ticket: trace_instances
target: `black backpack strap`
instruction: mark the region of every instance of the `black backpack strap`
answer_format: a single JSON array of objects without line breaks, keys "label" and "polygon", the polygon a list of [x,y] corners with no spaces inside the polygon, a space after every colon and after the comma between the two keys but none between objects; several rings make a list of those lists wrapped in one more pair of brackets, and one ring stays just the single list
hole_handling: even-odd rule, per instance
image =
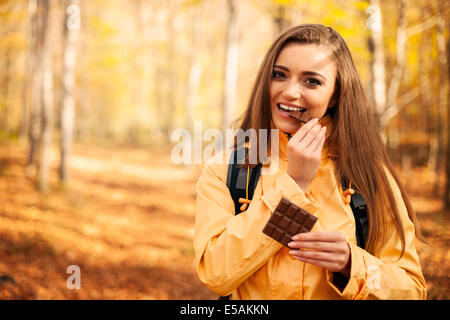
[{"label": "black backpack strap", "polygon": [[[262,164],[261,163],[254,167],[249,169],[246,167],[242,168],[238,166],[242,163],[248,152],[248,148],[242,149],[233,149],[228,166],[227,181],[227,185],[235,205],[235,215],[241,214],[239,198],[246,198],[246,193],[247,175],[249,172],[248,199],[251,200],[258,181],[260,177]],[[217,300],[230,300],[231,295],[226,296],[220,296]]]},{"label": "black backpack strap", "polygon": [[[356,229],[356,238],[358,246],[364,249],[367,240],[368,232],[368,226],[367,205],[365,199],[355,189],[355,193],[351,197],[350,206],[352,210],[354,216]],[[343,190],[347,189],[349,185],[348,181],[344,176],[341,181]]]},{"label": "black backpack strap", "polygon": [[239,167],[243,159],[248,153],[248,149],[246,147],[245,149],[233,150],[230,159],[228,166],[227,182],[227,186],[229,190],[235,205],[235,215],[241,213],[240,208],[242,204],[238,203],[240,198],[246,198],[247,173],[249,173],[248,199],[251,200],[253,197],[254,192],[261,173],[261,163],[254,167],[249,169],[249,172],[247,167],[241,168]]}]

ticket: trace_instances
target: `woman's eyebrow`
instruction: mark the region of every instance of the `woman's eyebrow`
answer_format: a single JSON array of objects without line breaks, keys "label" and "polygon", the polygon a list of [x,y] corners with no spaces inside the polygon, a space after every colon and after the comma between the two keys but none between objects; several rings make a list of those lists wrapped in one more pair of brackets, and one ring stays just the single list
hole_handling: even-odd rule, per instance
[{"label": "woman's eyebrow", "polygon": [[[311,76],[318,76],[322,78],[326,83],[327,79],[324,76],[319,73],[312,71],[304,71],[303,70],[302,75]],[[281,65],[275,65],[272,67],[277,68],[287,71],[290,71],[289,68]]]},{"label": "woman's eyebrow", "polygon": [[286,71],[289,71],[289,68],[286,67],[281,65],[275,65],[272,67],[282,69]]},{"label": "woman's eyebrow", "polygon": [[305,71],[301,73],[304,75],[318,76],[322,78],[323,78],[323,79],[326,83],[327,79],[324,76],[319,73],[312,71]]}]

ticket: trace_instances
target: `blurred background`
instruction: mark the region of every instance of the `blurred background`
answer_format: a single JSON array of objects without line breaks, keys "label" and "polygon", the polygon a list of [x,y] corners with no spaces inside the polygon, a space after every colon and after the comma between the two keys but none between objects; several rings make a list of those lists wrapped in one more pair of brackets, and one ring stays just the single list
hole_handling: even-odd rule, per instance
[{"label": "blurred background", "polygon": [[[449,261],[450,174],[449,122],[449,2],[444,0],[207,0],[0,0],[0,299],[214,299],[218,298],[199,282],[195,270],[192,244],[195,210],[195,184],[201,171],[201,165],[175,165],[171,158],[171,134],[177,127],[192,131],[195,121],[201,121],[202,129],[226,129],[244,110],[261,60],[275,37],[286,28],[302,23],[319,23],[336,28],[347,41],[373,107],[380,131],[398,171],[409,192],[427,243],[417,244],[428,288],[428,299],[446,299],[450,298]],[[71,264],[79,267],[81,289],[71,287]]]}]

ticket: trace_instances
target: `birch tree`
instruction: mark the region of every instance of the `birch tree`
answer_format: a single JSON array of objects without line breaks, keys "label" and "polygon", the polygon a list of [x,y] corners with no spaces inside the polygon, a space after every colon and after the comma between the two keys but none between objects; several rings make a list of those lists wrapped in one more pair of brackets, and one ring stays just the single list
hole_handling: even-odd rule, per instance
[{"label": "birch tree", "polygon": [[33,40],[34,25],[33,23],[35,18],[36,4],[36,0],[29,0],[27,8],[27,28],[26,26],[28,43],[29,43],[26,56],[24,69],[25,71],[24,79],[21,87],[22,97],[21,116],[19,126],[19,136],[21,141],[25,141],[28,137],[29,123],[29,111],[30,97],[29,93],[31,84],[33,63],[34,59]]},{"label": "birch tree", "polygon": [[385,109],[386,103],[385,57],[383,39],[383,31],[382,14],[379,0],[370,0],[370,5],[367,11],[369,14],[367,25],[370,31],[369,48],[372,54],[371,66],[373,79],[372,94],[375,105],[375,114],[379,124],[381,115],[382,115]]},{"label": "birch tree", "polygon": [[407,43],[408,38],[436,25],[436,17],[432,17],[422,22],[411,27],[407,27],[408,23],[406,13],[408,6],[409,0],[401,0],[399,4],[398,17],[396,44],[396,55],[393,73],[388,86],[386,86],[385,57],[384,59],[382,19],[380,4],[380,0],[371,0],[371,4],[368,11],[371,16],[369,17],[368,26],[371,31],[373,42],[373,71],[374,81],[373,88],[375,104],[375,114],[381,131],[383,131],[391,119],[405,106],[418,97],[420,90],[416,87],[399,97],[398,94],[405,66]]},{"label": "birch tree", "polygon": [[61,110],[61,139],[60,148],[61,160],[59,170],[59,176],[62,183],[67,185],[70,181],[70,157],[72,149],[75,114],[75,80],[74,80],[76,56],[76,44],[78,39],[80,26],[80,9],[78,0],[69,0],[67,3],[64,25],[63,74],[63,94]]},{"label": "birch tree", "polygon": [[41,112],[42,90],[43,64],[41,63],[43,55],[43,47],[45,36],[48,12],[48,0],[30,0],[29,5],[29,10],[31,18],[31,35],[33,52],[29,57],[31,60],[31,71],[32,75],[31,84],[30,119],[28,123],[29,127],[28,132],[28,142],[29,142],[26,168],[26,172],[29,177],[33,176],[37,170],[36,152],[41,134]]},{"label": "birch tree", "polygon": [[236,0],[227,0],[227,15],[226,38],[224,72],[224,85],[222,121],[222,130],[225,130],[229,128],[233,120],[236,104],[238,67],[239,45],[238,40],[239,36],[238,31],[236,4]]},{"label": "birch tree", "polygon": [[200,58],[200,54],[201,50],[199,50],[200,40],[200,12],[199,5],[194,5],[191,9],[192,18],[190,19],[191,23],[191,47],[189,61],[189,71],[185,101],[185,127],[192,132],[195,112],[195,108],[197,100],[197,94],[200,83],[200,79],[202,71],[202,66]]},{"label": "birch tree", "polygon": [[54,110],[53,69],[52,58],[53,48],[52,33],[54,18],[54,11],[47,7],[48,12],[47,17],[48,17],[46,27],[42,52],[42,62],[43,66],[42,83],[42,101],[41,122],[42,128],[39,171],[39,181],[38,185],[40,190],[45,192],[48,191],[48,179],[50,167],[51,145],[53,134],[53,114]]},{"label": "birch tree", "polygon": [[166,84],[165,93],[163,97],[164,99],[165,110],[163,110],[164,117],[163,118],[162,132],[166,142],[170,142],[170,135],[173,125],[176,106],[177,80],[175,72],[176,68],[174,63],[176,52],[176,40],[177,34],[175,28],[175,20],[178,7],[178,2],[174,0],[171,0],[166,7],[168,11],[168,15],[166,19],[167,40],[166,57],[166,67],[164,71]]}]

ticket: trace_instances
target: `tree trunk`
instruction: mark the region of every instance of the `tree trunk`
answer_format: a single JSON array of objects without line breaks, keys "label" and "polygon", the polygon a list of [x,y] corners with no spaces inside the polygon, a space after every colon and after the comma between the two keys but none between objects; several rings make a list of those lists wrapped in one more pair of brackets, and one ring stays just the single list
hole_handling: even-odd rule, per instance
[{"label": "tree trunk", "polygon": [[[91,91],[92,89],[89,85],[90,74],[86,72],[79,75],[79,89],[83,94],[78,95],[79,101],[77,119],[75,126],[74,139],[78,141],[79,140],[85,141],[89,139],[91,134],[91,125],[92,121],[91,110]],[[80,28],[78,42],[78,51],[86,53],[89,51],[89,41],[88,36],[91,30],[88,30],[88,24],[84,23]],[[85,16],[89,16],[89,3],[85,1],[80,1],[80,10]],[[88,54],[82,54],[77,59],[77,63],[80,65],[88,65]]]},{"label": "tree trunk", "polygon": [[367,12],[370,14],[367,24],[371,32],[371,35],[369,45],[372,50],[372,63],[373,85],[372,91],[375,104],[375,115],[379,125],[380,123],[380,115],[384,112],[386,105],[386,93],[385,70],[385,60],[383,38],[382,20],[381,9],[379,0],[370,0],[370,5]]},{"label": "tree trunk", "polygon": [[[446,27],[445,14],[447,5],[445,0],[441,0],[439,3],[439,7],[437,21],[437,39],[439,71],[438,102],[437,140],[437,147],[438,151],[436,159],[436,164],[435,169],[438,174],[437,176],[440,177],[440,173],[442,169],[442,164],[446,157],[447,159],[447,166],[450,159],[449,154],[449,146],[450,140],[446,141],[446,133],[445,129],[446,125],[446,116],[449,117],[445,112],[450,113],[448,110],[448,101],[449,79],[448,67],[449,62],[447,58],[445,34]],[[450,206],[449,193],[447,189],[445,203]],[[435,190],[437,191],[441,180],[439,178],[435,186]],[[450,125],[450,121],[447,121],[447,132]],[[448,171],[445,167],[444,169],[447,173],[447,182],[448,180]],[[449,188],[447,183],[447,188]]]},{"label": "tree trunk", "polygon": [[406,32],[407,22],[406,13],[409,0],[402,0],[400,4],[398,16],[397,32],[396,49],[396,63],[394,67],[393,74],[389,84],[387,98],[385,108],[379,115],[381,130],[385,127],[392,116],[388,113],[389,108],[394,108],[397,104],[397,98],[405,66],[406,54]]},{"label": "tree trunk", "polygon": [[170,140],[171,131],[173,127],[176,105],[177,81],[175,74],[176,67],[174,62],[175,56],[176,33],[174,24],[176,11],[176,5],[175,1],[171,1],[168,7],[169,13],[166,21],[168,45],[166,59],[167,63],[165,72],[166,76],[166,83],[167,83],[165,95],[164,97],[166,101],[166,110],[164,110],[164,117],[162,131],[164,139],[168,143]]},{"label": "tree trunk", "polygon": [[33,75],[34,53],[35,55],[33,43],[34,31],[34,22],[36,11],[36,0],[29,0],[28,4],[27,13],[27,34],[28,44],[27,56],[25,60],[25,67],[24,65],[25,72],[23,81],[21,89],[22,101],[21,114],[19,126],[19,137],[21,141],[25,141],[28,137],[29,133],[30,100],[30,87],[32,80]]},{"label": "tree trunk", "polygon": [[[420,94],[420,105],[423,110],[430,110],[429,112],[425,112],[423,117],[426,133],[430,138],[428,155],[427,156],[427,167],[429,171],[434,171],[435,169],[437,153],[437,143],[435,125],[436,121],[436,113],[433,111],[436,104],[432,90],[434,85],[431,78],[434,66],[434,61],[429,58],[429,52],[433,46],[432,39],[432,34],[433,30],[425,32],[421,37],[418,52],[418,64],[419,74],[423,75],[418,85]],[[429,2],[428,3],[421,7],[423,16],[430,17],[432,14]]]},{"label": "tree trunk", "polygon": [[72,149],[75,114],[75,104],[74,79],[76,56],[76,44],[79,36],[80,20],[80,9],[78,0],[69,0],[66,12],[64,27],[64,46],[63,69],[63,94],[61,112],[61,142],[60,146],[61,160],[59,170],[59,175],[61,182],[65,185],[70,184],[70,158]]},{"label": "tree trunk", "polygon": [[48,0],[30,0],[29,6],[30,14],[32,18],[31,24],[32,26],[32,37],[33,41],[31,45],[33,49],[32,58],[32,74],[30,116],[28,133],[29,143],[26,171],[27,176],[31,177],[37,172],[36,153],[41,134],[41,115],[40,117],[42,94],[42,84],[43,66],[41,62],[42,60],[42,52],[46,29],[48,6]]},{"label": "tree trunk", "polygon": [[[444,198],[445,208],[450,211],[450,111],[447,110],[447,136],[446,161],[446,183],[445,187]],[[447,61],[450,61],[450,39],[448,39],[447,42]],[[447,75],[450,74],[450,63],[447,63]],[[448,89],[447,94],[447,102],[450,98],[450,94]],[[448,77],[447,80],[448,82]]]},{"label": "tree trunk", "polygon": [[9,107],[10,102],[9,99],[9,93],[11,78],[11,73],[12,55],[10,46],[5,47],[4,62],[3,70],[2,91],[2,95],[1,100],[3,109],[2,111],[0,123],[0,128],[5,134],[9,133],[9,121],[8,123]]},{"label": "tree trunk", "polygon": [[47,12],[48,21],[46,27],[45,36],[42,51],[43,77],[42,86],[42,103],[41,116],[42,130],[39,172],[39,181],[38,185],[40,190],[44,192],[48,192],[48,179],[50,167],[51,151],[51,144],[53,136],[53,112],[54,108],[53,87],[53,66],[52,62],[53,42],[51,36],[51,31],[53,28],[54,13],[47,7],[48,14]]},{"label": "tree trunk", "polygon": [[135,0],[133,3],[134,27],[135,29],[133,42],[135,48],[132,67],[133,71],[134,80],[132,84],[133,117],[129,123],[127,130],[129,143],[134,144],[138,143],[139,139],[139,127],[141,110],[144,110],[144,86],[145,82],[144,73],[144,69],[148,64],[145,60],[145,44],[144,33],[145,31],[143,15],[146,11],[144,8],[144,4],[142,0]]},{"label": "tree trunk", "polygon": [[185,100],[185,126],[191,133],[193,129],[193,126],[196,102],[198,88],[200,83],[200,78],[202,70],[202,66],[200,58],[199,41],[199,10],[197,6],[191,8],[192,12],[191,27],[192,29],[191,34],[192,40],[191,44],[190,59],[189,75],[187,85],[186,95]]},{"label": "tree trunk", "polygon": [[227,0],[228,10],[228,15],[226,35],[225,57],[224,84],[223,107],[222,130],[224,131],[230,127],[233,121],[235,107],[236,107],[237,84],[238,68],[238,56],[239,52],[238,35],[238,28],[236,16],[236,8],[235,10],[236,2],[233,0]]},{"label": "tree trunk", "polygon": [[[445,17],[441,17],[438,23],[438,31],[439,33],[438,38],[441,43],[439,46],[439,59],[441,67],[440,70],[440,78],[446,89],[439,87],[439,104],[441,112],[443,113],[447,112],[447,139],[445,156],[446,164],[445,168],[446,174],[446,181],[444,193],[444,202],[446,210],[450,210],[450,112],[448,109],[448,102],[450,99],[450,84],[449,80],[450,70],[450,39],[447,39],[447,43],[445,45],[444,30],[449,27],[445,21]],[[440,1],[441,9],[448,7],[448,3],[447,4],[444,0]],[[442,15],[446,10],[440,10]],[[442,68],[445,62],[447,67]],[[442,71],[447,69],[447,72]]]},{"label": "tree trunk", "polygon": [[409,0],[402,0],[400,3],[398,25],[397,30],[396,53],[396,63],[394,67],[393,74],[389,86],[385,108],[382,112],[381,108],[378,112],[379,125],[381,130],[387,125],[390,119],[400,112],[403,107],[407,105],[419,95],[419,91],[418,88],[414,88],[400,97],[398,95],[403,72],[405,67],[406,55],[406,46],[408,38],[436,25],[436,17],[432,17],[414,26],[407,28],[407,20],[406,13]]}]

